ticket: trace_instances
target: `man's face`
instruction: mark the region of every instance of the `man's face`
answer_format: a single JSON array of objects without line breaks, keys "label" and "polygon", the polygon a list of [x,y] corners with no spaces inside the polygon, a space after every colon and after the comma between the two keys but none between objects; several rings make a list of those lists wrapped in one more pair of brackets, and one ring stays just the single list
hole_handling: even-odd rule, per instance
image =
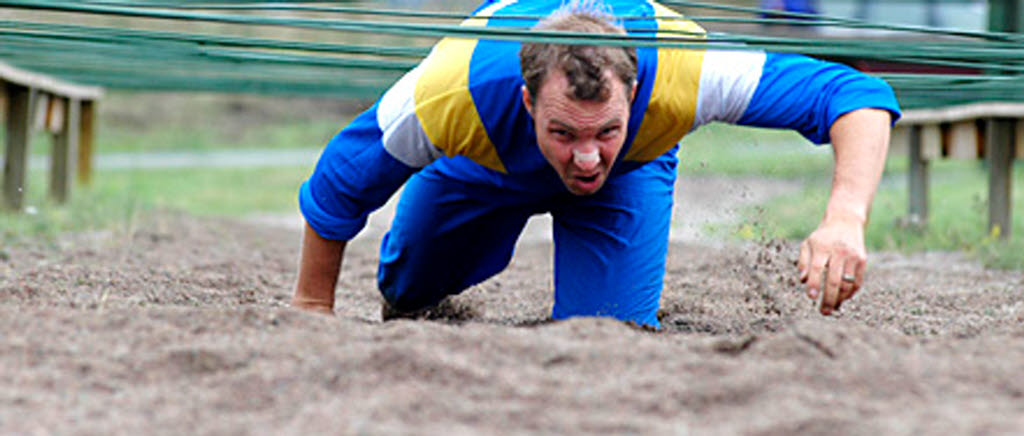
[{"label": "man's face", "polygon": [[537,93],[536,101],[532,101],[524,86],[522,93],[525,105],[534,119],[538,145],[543,155],[559,175],[570,192],[577,195],[589,195],[598,191],[605,182],[626,138],[631,96],[635,93],[635,84],[627,95],[622,83],[608,72],[608,81],[612,84],[611,97],[605,102],[580,101],[567,96],[568,80],[563,72],[557,70],[548,74]]}]

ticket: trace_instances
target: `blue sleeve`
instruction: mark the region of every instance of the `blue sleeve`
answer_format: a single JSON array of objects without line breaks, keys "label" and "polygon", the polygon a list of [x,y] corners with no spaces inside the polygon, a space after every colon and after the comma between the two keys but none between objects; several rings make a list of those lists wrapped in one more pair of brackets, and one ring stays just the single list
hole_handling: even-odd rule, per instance
[{"label": "blue sleeve", "polygon": [[382,134],[376,119],[376,104],[358,117],[330,141],[321,155],[312,175],[300,188],[299,197],[300,210],[308,223],[321,237],[333,240],[348,240],[354,237],[365,225],[368,214],[383,205],[415,170],[392,157],[385,149],[381,140]]},{"label": "blue sleeve", "polygon": [[758,85],[744,113],[737,123],[751,126],[794,129],[814,143],[821,144],[830,142],[829,130],[836,119],[849,112],[864,108],[874,108],[888,110],[892,115],[894,124],[901,114],[899,106],[892,89],[886,82],[862,73],[844,65],[814,59],[801,55],[768,53]]}]

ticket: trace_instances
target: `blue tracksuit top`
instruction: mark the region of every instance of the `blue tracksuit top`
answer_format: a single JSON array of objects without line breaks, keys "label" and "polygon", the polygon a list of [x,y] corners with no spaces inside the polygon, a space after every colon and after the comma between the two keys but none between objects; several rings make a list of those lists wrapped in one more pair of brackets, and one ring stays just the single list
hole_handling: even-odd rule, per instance
[{"label": "blue tracksuit top", "polygon": [[[542,170],[549,166],[537,147],[533,121],[522,103],[518,42],[446,38],[437,43],[427,58],[398,81],[371,107],[336,135],[325,148],[311,177],[301,187],[299,197],[301,211],[312,228],[325,239],[350,240],[364,227],[367,215],[384,203],[415,171],[439,159],[457,158],[458,176],[501,186],[505,176]],[[703,49],[638,48],[637,96],[632,103],[627,138],[611,176],[632,170],[673,149],[682,137],[702,125],[717,122],[796,130],[815,143],[828,143],[831,124],[843,114],[862,108],[883,108],[899,118],[899,106],[889,85],[845,66],[796,55],[774,53],[709,44]],[[654,1],[604,0],[614,17],[631,17],[620,22],[632,34],[685,37],[703,36],[704,29]],[[561,0],[507,0],[484,3],[463,26],[531,26],[536,21],[523,18],[545,16],[563,4]]]}]

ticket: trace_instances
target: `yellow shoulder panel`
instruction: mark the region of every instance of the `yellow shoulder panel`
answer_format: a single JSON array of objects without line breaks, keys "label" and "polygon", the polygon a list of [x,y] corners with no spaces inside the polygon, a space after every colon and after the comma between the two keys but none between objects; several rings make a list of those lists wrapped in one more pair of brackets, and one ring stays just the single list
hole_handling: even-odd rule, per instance
[{"label": "yellow shoulder panel", "polygon": [[[470,61],[477,41],[468,39],[443,38],[424,62],[423,70],[415,89],[416,114],[425,133],[432,143],[449,156],[463,155],[484,166],[502,172],[506,170],[480,118],[469,89]],[[471,26],[486,25],[486,19],[470,19],[461,24]]]},{"label": "yellow shoulder panel", "polygon": [[[657,72],[646,113],[632,145],[624,159],[634,161],[652,161],[672,148],[691,129],[696,111],[699,83],[704,50],[678,49],[669,49],[659,48]],[[658,20],[659,30],[658,37],[681,37],[681,35],[660,32],[665,30],[690,32],[703,34],[704,30],[693,21],[676,19]],[[679,14],[661,5],[654,3],[656,17],[682,17]]]}]

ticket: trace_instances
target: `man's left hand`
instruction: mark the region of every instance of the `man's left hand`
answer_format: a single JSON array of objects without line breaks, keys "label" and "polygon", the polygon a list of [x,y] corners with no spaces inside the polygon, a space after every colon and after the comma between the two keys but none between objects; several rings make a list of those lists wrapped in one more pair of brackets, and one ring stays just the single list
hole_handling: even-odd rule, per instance
[{"label": "man's left hand", "polygon": [[807,285],[808,296],[813,299],[821,297],[820,313],[830,315],[858,291],[863,283],[867,257],[864,239],[864,232],[873,198],[883,171],[887,152],[892,118],[888,111],[877,109],[859,109],[841,116],[833,124],[830,131],[835,158],[832,190],[821,225],[802,243],[798,265],[801,281]]},{"label": "man's left hand", "polygon": [[824,315],[829,315],[840,308],[841,304],[852,297],[860,288],[863,283],[867,257],[864,241],[864,223],[854,217],[843,219],[827,219],[801,244],[798,265],[801,282],[806,284],[808,298],[815,299],[821,296],[820,312]]}]

